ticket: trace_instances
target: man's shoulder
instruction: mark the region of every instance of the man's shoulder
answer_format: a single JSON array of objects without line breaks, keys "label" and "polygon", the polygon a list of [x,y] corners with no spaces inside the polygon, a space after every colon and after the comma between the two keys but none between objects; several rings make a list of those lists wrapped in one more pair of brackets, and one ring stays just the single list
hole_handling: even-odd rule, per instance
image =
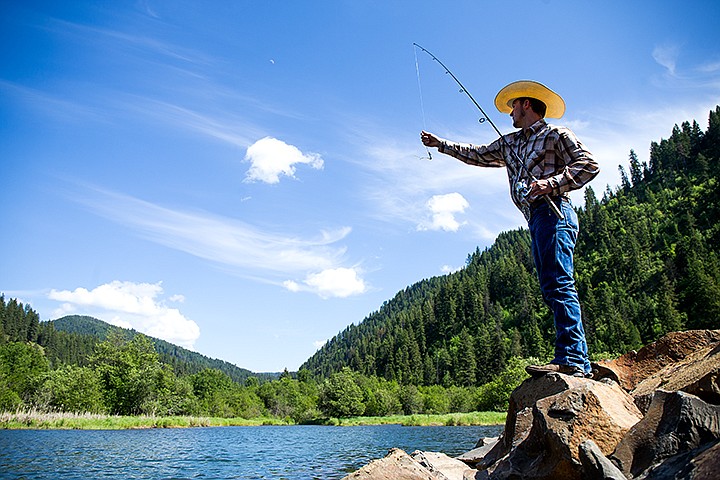
[{"label": "man's shoulder", "polygon": [[569,128],[565,126],[548,123],[546,121],[545,126],[545,130],[550,131],[570,131],[570,129]]},{"label": "man's shoulder", "polygon": [[568,127],[560,125],[550,124],[546,123],[545,127],[542,132],[546,135],[554,135],[558,137],[575,137],[574,132]]}]

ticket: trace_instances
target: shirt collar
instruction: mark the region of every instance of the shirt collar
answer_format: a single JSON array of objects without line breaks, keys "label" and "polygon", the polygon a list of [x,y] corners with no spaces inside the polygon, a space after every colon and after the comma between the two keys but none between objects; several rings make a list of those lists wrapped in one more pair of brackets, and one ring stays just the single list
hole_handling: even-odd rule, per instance
[{"label": "shirt collar", "polygon": [[536,134],[547,125],[547,124],[544,118],[541,118],[533,124],[527,129],[529,135],[525,136],[524,134],[525,130],[519,130],[516,135],[521,138],[525,140]]}]

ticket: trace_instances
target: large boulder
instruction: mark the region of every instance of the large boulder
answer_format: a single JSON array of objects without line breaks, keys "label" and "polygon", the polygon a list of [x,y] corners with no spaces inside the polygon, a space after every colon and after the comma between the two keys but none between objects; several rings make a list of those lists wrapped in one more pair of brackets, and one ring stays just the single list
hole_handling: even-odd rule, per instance
[{"label": "large boulder", "polygon": [[611,460],[607,458],[595,443],[591,440],[586,440],[580,444],[579,453],[580,459],[582,463],[584,471],[584,478],[588,480],[626,480],[626,476]]},{"label": "large boulder", "polygon": [[638,477],[644,474],[648,478],[665,478],[654,472],[686,465],[696,456],[717,443],[720,439],[720,406],[708,404],[696,396],[682,392],[667,392],[659,390],[655,393],[650,407],[642,420],[633,426],[618,445],[611,457],[627,476]]},{"label": "large boulder", "polygon": [[609,378],[615,380],[625,389],[630,392],[643,412],[647,410],[654,391],[660,389],[671,391],[681,390],[695,395],[710,403],[720,404],[720,330],[690,330],[690,331],[670,333],[653,343],[644,347],[637,352],[630,352],[614,360],[599,363],[594,365],[597,371],[596,378]]},{"label": "large boulder", "polygon": [[[589,439],[593,440],[603,455],[611,454],[626,432],[641,419],[642,415],[629,395],[615,383],[605,383],[558,374],[550,374],[542,377],[528,379],[512,394],[510,403],[519,409],[508,422],[503,436],[511,440],[499,442],[482,463],[486,470],[477,473],[475,478],[508,479],[580,479],[585,478],[579,452],[581,443]],[[558,393],[532,400],[539,393],[557,390],[561,386]],[[531,423],[527,426],[528,408],[530,413]]]}]

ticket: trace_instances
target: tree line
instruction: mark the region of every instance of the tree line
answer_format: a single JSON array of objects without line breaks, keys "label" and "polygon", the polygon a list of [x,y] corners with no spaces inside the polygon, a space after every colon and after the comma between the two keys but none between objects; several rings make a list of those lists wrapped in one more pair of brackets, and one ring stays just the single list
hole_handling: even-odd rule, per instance
[{"label": "tree line", "polygon": [[[361,374],[346,368],[332,374],[327,378],[314,378],[307,369],[294,373],[286,371],[274,380],[251,375],[240,383],[218,368],[205,368],[194,373],[177,373],[172,364],[163,361],[156,340],[138,333],[121,329],[111,329],[104,340],[98,341],[96,336],[54,331],[52,322],[40,322],[36,311],[14,299],[6,300],[0,294],[0,412],[31,408],[46,411],[131,415],[240,417],[249,419],[269,417],[296,423],[321,422],[329,418],[357,416],[381,416],[401,414],[438,414],[484,410],[503,410],[506,406],[509,385],[516,385],[522,380],[524,363],[517,362],[497,376],[495,385],[471,388],[403,385],[398,382]],[[59,345],[78,346],[83,340],[92,344],[91,353],[76,362],[73,354],[49,355],[44,342],[51,338],[55,339],[48,345],[57,350]]]}]

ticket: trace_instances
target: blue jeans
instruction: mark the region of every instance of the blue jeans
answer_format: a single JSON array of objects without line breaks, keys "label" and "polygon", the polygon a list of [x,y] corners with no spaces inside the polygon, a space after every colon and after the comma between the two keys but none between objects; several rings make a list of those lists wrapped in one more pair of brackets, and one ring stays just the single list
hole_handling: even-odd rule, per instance
[{"label": "blue jeans", "polygon": [[533,256],[544,301],[553,313],[556,332],[555,355],[551,363],[575,366],[587,373],[591,373],[586,339],[581,317],[581,309],[574,279],[573,253],[579,229],[577,215],[569,201],[556,201],[565,218],[561,220],[556,217],[544,201],[533,210],[529,223],[532,245]]}]

